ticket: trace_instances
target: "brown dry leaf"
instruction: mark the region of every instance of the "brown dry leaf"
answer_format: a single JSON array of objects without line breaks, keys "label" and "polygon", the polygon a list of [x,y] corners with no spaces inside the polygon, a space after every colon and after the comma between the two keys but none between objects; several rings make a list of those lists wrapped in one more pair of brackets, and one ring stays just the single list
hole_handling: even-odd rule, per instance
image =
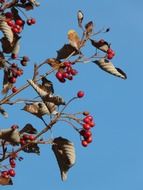
[{"label": "brown dry leaf", "polygon": [[46,60],[46,63],[49,64],[52,68],[57,69],[60,67],[60,63],[62,63],[60,61],[54,58],[50,58]]},{"label": "brown dry leaf", "polygon": [[93,32],[93,22],[92,21],[88,22],[85,26],[85,31],[86,29],[85,33],[86,31],[86,37],[90,36]]},{"label": "brown dry leaf", "polygon": [[6,141],[11,143],[13,145],[18,145],[20,142],[20,134],[17,128],[13,129],[14,128],[8,128],[6,129],[0,129],[0,139],[2,139]]},{"label": "brown dry leaf", "polygon": [[40,155],[40,149],[38,145],[34,143],[32,143],[30,144],[21,150],[27,153],[34,153]]},{"label": "brown dry leaf", "polygon": [[80,48],[81,41],[76,31],[74,30],[69,30],[68,33],[68,37],[70,45],[77,49],[78,51]]},{"label": "brown dry leaf", "polygon": [[114,66],[109,60],[102,58],[102,59],[94,61],[93,62],[97,64],[101,69],[111,74],[121,78],[123,79],[127,79],[127,75],[120,69],[115,67]]},{"label": "brown dry leaf", "polygon": [[47,96],[49,97],[45,97],[45,101],[47,101],[53,103],[58,106],[61,105],[65,105],[66,104],[63,98],[59,96]]},{"label": "brown dry leaf", "polygon": [[68,58],[70,55],[74,56],[79,54],[79,50],[78,52],[77,49],[71,45],[69,44],[65,44],[61,49],[57,51],[57,58],[55,59],[59,60]]},{"label": "brown dry leaf", "polygon": [[2,186],[7,185],[13,185],[12,179],[10,178],[11,177],[7,178],[0,176],[0,185],[4,185]]},{"label": "brown dry leaf", "polygon": [[24,133],[33,134],[37,134],[38,130],[37,132],[37,128],[36,130],[32,125],[33,124],[27,123],[21,131],[20,129],[20,134]]},{"label": "brown dry leaf", "polygon": [[17,55],[19,53],[20,47],[20,42],[19,44],[20,38],[16,39],[18,40],[15,39],[13,45],[12,52],[10,53],[15,54]]},{"label": "brown dry leaf", "polygon": [[104,41],[101,46],[101,43],[98,41],[90,39],[92,45],[102,51],[106,53],[108,52],[106,51],[110,48],[110,44],[107,43],[109,42]]},{"label": "brown dry leaf", "polygon": [[6,118],[8,118],[8,114],[0,105],[0,113]]},{"label": "brown dry leaf", "polygon": [[10,43],[11,44],[13,42],[14,36],[10,26],[9,26],[5,20],[5,17],[3,17],[3,20],[0,16],[0,30],[3,32],[4,38],[5,36]]},{"label": "brown dry leaf", "polygon": [[12,88],[13,84],[9,82],[10,71],[5,69],[4,72],[3,85],[2,94],[5,94]]},{"label": "brown dry leaf", "polygon": [[0,54],[0,70],[2,67],[3,69],[6,63],[6,61],[3,53],[1,51]]},{"label": "brown dry leaf", "polygon": [[75,160],[76,158],[74,144],[70,141],[67,139],[60,137],[56,138],[55,138],[53,142],[52,149],[54,153],[54,154],[56,157],[60,170],[61,174],[61,177],[63,181],[67,179],[67,173],[70,168],[75,164]]},{"label": "brown dry leaf", "polygon": [[35,0],[28,0],[30,3],[37,7],[40,6],[40,3]]}]

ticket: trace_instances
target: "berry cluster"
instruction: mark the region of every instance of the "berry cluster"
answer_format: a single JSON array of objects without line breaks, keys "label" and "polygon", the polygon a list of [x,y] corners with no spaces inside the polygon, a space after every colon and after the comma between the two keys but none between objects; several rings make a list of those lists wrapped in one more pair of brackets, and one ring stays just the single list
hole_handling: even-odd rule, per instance
[{"label": "berry cluster", "polygon": [[83,118],[83,123],[82,125],[83,129],[81,129],[79,133],[80,133],[80,134],[83,138],[81,142],[82,146],[87,147],[90,142],[91,144],[92,140],[92,132],[89,130],[95,126],[95,124],[92,116],[88,114],[90,113],[87,112],[83,114],[86,116]]},{"label": "berry cluster", "polygon": [[30,135],[28,134],[23,134],[21,138],[20,137],[20,142],[21,146],[22,146],[31,141],[34,141],[35,140],[35,136],[31,134]]},{"label": "berry cluster", "polygon": [[115,55],[115,53],[110,47],[107,51],[107,57],[108,59],[112,59]]},{"label": "berry cluster", "polygon": [[14,177],[16,174],[14,169],[11,169],[3,171],[2,170],[1,175],[2,177],[7,178]]},{"label": "berry cluster", "polygon": [[18,64],[13,63],[8,69],[8,81],[13,84],[14,83],[16,83],[17,77],[19,77],[23,74],[23,70],[16,65]]},{"label": "berry cluster", "polygon": [[63,67],[58,70],[56,74],[56,78],[61,82],[63,83],[67,80],[65,79],[72,80],[73,80],[73,76],[77,75],[78,72],[76,72],[78,71],[72,68],[72,63],[69,61],[63,63]]}]

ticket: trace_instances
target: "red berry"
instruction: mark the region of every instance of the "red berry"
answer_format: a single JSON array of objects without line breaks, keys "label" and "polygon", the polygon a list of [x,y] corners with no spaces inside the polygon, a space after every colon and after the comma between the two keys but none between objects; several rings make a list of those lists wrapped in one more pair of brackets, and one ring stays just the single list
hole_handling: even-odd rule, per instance
[{"label": "red berry", "polygon": [[29,140],[31,141],[35,140],[35,136],[33,135],[29,135]]},{"label": "red berry", "polygon": [[27,22],[28,25],[32,25],[31,19],[28,19]]},{"label": "red berry", "polygon": [[20,140],[20,144],[23,145],[27,144],[26,143],[26,142],[22,137]]},{"label": "red berry", "polygon": [[13,169],[9,169],[11,170],[8,170],[8,174],[12,177],[14,177],[16,173],[15,172]]},{"label": "red berry", "polygon": [[65,78],[68,78],[69,74],[67,72],[63,72],[62,76]]},{"label": "red berry", "polygon": [[88,124],[91,122],[90,117],[89,119],[87,115],[83,120],[83,122],[87,123]]},{"label": "red berry", "polygon": [[87,141],[86,140],[82,140],[82,142],[81,140],[82,146],[87,147],[88,145]]},{"label": "red berry", "polygon": [[13,87],[12,90],[13,93],[17,92],[17,88],[15,87]]},{"label": "red berry", "polygon": [[17,64],[16,63],[12,63],[11,67],[13,67],[17,68]]},{"label": "red berry", "polygon": [[67,67],[66,71],[68,74],[72,74],[71,73],[72,68],[71,67]]},{"label": "red berry", "polygon": [[23,137],[24,140],[29,140],[29,135],[28,134],[24,134]]},{"label": "red berry", "polygon": [[87,138],[86,137],[86,142],[89,143],[91,143],[93,139],[92,140],[92,136],[91,136]]},{"label": "red berry", "polygon": [[113,55],[114,54],[111,53],[107,54],[107,58],[110,59],[114,58],[113,57]]},{"label": "red berry", "polygon": [[77,70],[73,69],[71,69],[71,73],[72,75],[76,75],[78,73]]},{"label": "red berry", "polygon": [[17,54],[12,53],[11,56],[12,59],[16,59],[18,57]]},{"label": "red berry", "polygon": [[33,18],[31,18],[31,23],[34,24],[36,23],[36,20]]},{"label": "red berry", "polygon": [[89,130],[91,127],[89,124],[85,123],[84,122],[83,127],[85,130]]},{"label": "red berry", "polygon": [[17,70],[16,72],[17,76],[21,76],[22,74],[21,70]]},{"label": "red berry", "polygon": [[111,52],[111,55],[113,51],[110,47],[107,51],[107,54],[110,54]]},{"label": "red berry", "polygon": [[9,165],[12,167],[10,168],[15,168],[16,167],[16,163],[14,164]]},{"label": "red berry", "polygon": [[14,15],[10,12],[6,12],[5,14],[6,18],[10,18],[10,20],[13,16]]},{"label": "red berry", "polygon": [[5,178],[9,178],[9,174],[8,171],[2,171],[1,174],[1,176]]},{"label": "red berry", "polygon": [[8,20],[7,23],[10,27],[13,27],[14,25],[14,21],[10,20]]},{"label": "red berry", "polygon": [[84,96],[84,92],[83,91],[79,91],[77,94],[78,99],[79,98],[82,98]]},{"label": "red berry", "polygon": [[10,83],[15,83],[16,82],[16,78],[14,77],[10,77],[9,80]]},{"label": "red berry", "polygon": [[92,136],[92,135],[91,131],[85,131],[84,136],[86,138],[88,138]]},{"label": "red berry", "polygon": [[24,23],[23,20],[19,19],[17,19],[15,23],[17,24],[15,25],[23,26]]},{"label": "red berry", "polygon": [[63,63],[65,65],[63,66],[70,67],[71,66],[71,62],[68,61]]},{"label": "red berry", "polygon": [[67,81],[63,78],[58,80],[62,83],[65,83]]},{"label": "red berry", "polygon": [[56,74],[56,77],[60,80],[64,79],[63,78],[63,76],[62,72],[58,71]]},{"label": "red berry", "polygon": [[90,127],[94,127],[95,125],[96,124],[92,121],[89,123]]},{"label": "red berry", "polygon": [[14,130],[19,128],[19,126],[17,125],[13,125],[10,127]]},{"label": "red berry", "polygon": [[87,117],[91,122],[93,119],[94,118],[90,115],[88,115]]}]

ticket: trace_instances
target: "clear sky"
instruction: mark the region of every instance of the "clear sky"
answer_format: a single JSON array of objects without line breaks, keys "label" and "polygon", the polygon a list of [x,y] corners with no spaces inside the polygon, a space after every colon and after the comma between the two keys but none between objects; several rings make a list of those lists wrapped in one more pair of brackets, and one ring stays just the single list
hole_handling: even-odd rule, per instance
[{"label": "clear sky", "polygon": [[[19,190],[32,189],[36,190],[43,189],[71,190],[75,189],[80,190],[94,189],[99,190],[135,190],[143,190],[143,185],[142,181],[143,177],[143,126],[142,115],[143,105],[142,101],[143,95],[142,84],[141,86],[143,69],[142,56],[143,30],[143,13],[142,9],[143,5],[143,1],[139,0],[126,0],[122,1],[112,0],[80,0],[76,1],[68,0],[47,0],[40,2],[41,6],[33,11],[26,13],[36,18],[37,24],[30,27],[26,26],[21,43],[21,55],[28,54],[31,60],[30,64],[26,69],[25,78],[32,78],[32,69],[34,62],[39,63],[47,58],[56,56],[56,52],[63,44],[67,42],[67,33],[69,29],[74,29],[81,33],[77,26],[76,14],[79,9],[83,11],[85,15],[85,21],[95,21],[96,31],[104,27],[111,27],[110,33],[97,36],[97,39],[103,38],[112,43],[112,47],[116,53],[113,64],[122,69],[127,73],[128,79],[124,80],[115,77],[101,70],[95,65],[91,63],[84,65],[77,66],[76,68],[79,72],[78,76],[71,82],[70,81],[64,84],[59,84],[55,79],[55,90],[67,100],[76,94],[79,89],[85,90],[85,98],[71,106],[71,111],[75,111],[89,110],[94,117],[97,124],[93,131],[94,142],[87,148],[82,147],[78,136],[74,131],[64,124],[55,126],[54,132],[54,136],[63,136],[69,138],[75,145],[77,156],[76,164],[70,171],[66,182],[60,181],[60,175],[56,161],[52,152],[49,146],[42,146],[41,151],[41,156],[23,154],[24,160],[17,165],[16,171],[17,175],[14,179],[14,186],[2,187],[0,189],[12,190]],[[27,122],[31,122],[33,125],[41,130],[43,125],[38,119],[20,111],[14,107],[8,107],[10,115],[8,120],[1,118],[1,127],[10,125],[16,123],[23,127]],[[27,93],[23,93],[26,98],[31,92],[30,87]],[[90,48],[84,51],[88,56],[90,53]]]}]

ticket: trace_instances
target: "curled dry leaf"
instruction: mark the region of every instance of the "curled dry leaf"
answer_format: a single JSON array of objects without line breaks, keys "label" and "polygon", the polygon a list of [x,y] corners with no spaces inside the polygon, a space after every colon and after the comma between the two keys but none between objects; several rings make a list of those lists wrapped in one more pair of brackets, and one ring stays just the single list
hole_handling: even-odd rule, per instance
[{"label": "curled dry leaf", "polygon": [[124,79],[127,79],[127,75],[120,69],[115,67],[114,66],[109,60],[102,58],[102,59],[94,61],[93,62],[97,64],[101,69],[111,74]]},{"label": "curled dry leaf", "polygon": [[13,33],[10,26],[9,26],[5,20],[5,18],[1,19],[0,17],[0,29],[3,33],[5,38],[6,36],[7,40],[11,43],[9,44],[12,44],[14,36],[13,37]]},{"label": "curled dry leaf", "polygon": [[80,48],[81,41],[76,31],[74,30],[69,30],[68,33],[68,37],[70,45],[77,49],[78,51]]},{"label": "curled dry leaf", "polygon": [[89,22],[85,25],[86,38],[87,37],[89,37],[93,32],[93,22],[91,21]]},{"label": "curled dry leaf", "polygon": [[41,102],[36,102],[34,103],[27,103],[22,110],[23,110],[36,116],[40,118],[46,114],[51,115],[49,114],[54,114],[52,115],[59,113],[56,111],[57,107],[55,104],[49,102],[45,103]]},{"label": "curled dry leaf", "polygon": [[4,185],[2,186],[7,185],[13,185],[12,179],[9,177],[7,178],[0,176],[0,185]]},{"label": "curled dry leaf", "polygon": [[66,180],[67,178],[67,173],[70,168],[75,164],[75,160],[76,158],[74,144],[70,141],[67,139],[60,137],[56,138],[53,141],[52,149],[55,155],[60,169],[61,175],[62,180]]},{"label": "curled dry leaf", "polygon": [[70,56],[72,56],[70,55],[74,56],[79,54],[79,51],[74,47],[70,44],[65,44],[61,49],[57,51],[57,58],[56,59],[58,60],[65,59]]},{"label": "curled dry leaf", "polygon": [[61,105],[65,105],[66,103],[64,99],[62,97],[58,96],[48,96],[50,97],[45,97],[45,100],[50,102],[53,103],[58,106]]},{"label": "curled dry leaf", "polygon": [[98,49],[106,53],[108,52],[106,51],[110,48],[110,44],[107,43],[109,42],[103,41],[102,43],[99,41],[94,40],[90,39],[92,45]]},{"label": "curled dry leaf", "polygon": [[81,26],[82,28],[82,22],[84,18],[84,15],[82,11],[80,9],[77,13],[78,24],[80,28]]},{"label": "curled dry leaf", "polygon": [[3,84],[2,94],[5,94],[12,88],[13,84],[9,82],[9,80],[10,74],[11,74],[9,69],[4,69],[4,73]]},{"label": "curled dry leaf", "polygon": [[[46,63],[50,65],[51,67],[55,69],[59,69],[61,62],[58,60],[54,58],[50,58],[46,60]],[[60,57],[60,59],[61,59],[61,58]]]},{"label": "curled dry leaf", "polygon": [[37,134],[38,130],[37,132],[37,128],[36,130],[32,125],[33,124],[28,123],[28,125],[27,123],[21,131],[20,129],[20,134],[26,133],[31,134]]},{"label": "curled dry leaf", "polygon": [[40,6],[40,3],[35,0],[28,0],[31,4],[37,7]]},{"label": "curled dry leaf", "polygon": [[6,129],[0,129],[0,139],[2,139],[6,141],[11,143],[13,145],[18,145],[20,142],[20,134],[17,128],[8,128]]},{"label": "curled dry leaf", "polygon": [[8,114],[0,105],[0,113],[6,118],[8,118]]}]

